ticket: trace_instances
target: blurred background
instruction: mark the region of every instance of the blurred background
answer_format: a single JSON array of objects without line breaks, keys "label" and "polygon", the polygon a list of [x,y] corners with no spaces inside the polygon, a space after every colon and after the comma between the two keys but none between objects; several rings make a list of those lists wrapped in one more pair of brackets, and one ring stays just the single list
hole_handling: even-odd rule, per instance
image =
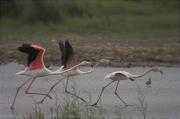
[{"label": "blurred background", "polygon": [[[119,62],[150,62],[179,63],[180,61],[179,53],[180,35],[180,4],[179,0],[0,0],[0,23],[1,27],[0,32],[1,56],[8,55],[2,52],[2,49],[9,47],[5,50],[11,49],[25,42],[40,44],[47,48],[53,55],[46,56],[56,61],[58,59],[57,54],[52,52],[57,50],[57,42],[60,40],[69,39],[75,47],[80,53],[80,58],[92,57],[90,59],[96,60],[102,57]],[[13,52],[9,51],[10,59],[16,59],[18,56],[13,56]]]}]

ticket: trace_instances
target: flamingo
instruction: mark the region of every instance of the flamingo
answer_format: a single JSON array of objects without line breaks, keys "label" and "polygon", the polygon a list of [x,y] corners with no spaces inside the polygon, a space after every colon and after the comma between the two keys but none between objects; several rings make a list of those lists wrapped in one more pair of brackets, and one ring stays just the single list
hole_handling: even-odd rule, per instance
[{"label": "flamingo", "polygon": [[[62,66],[65,66],[59,69],[61,70],[62,70],[62,71],[70,68],[77,64],[77,62],[75,54],[73,49],[71,45],[67,39],[64,44],[61,40],[59,43],[59,47],[61,52],[61,60]],[[63,78],[62,79],[57,81],[50,89],[48,93],[49,94],[55,87],[60,82],[64,79],[66,78],[67,79],[66,81],[65,92],[69,94],[70,95],[74,96],[84,102],[87,103],[87,101],[81,97],[76,95],[69,91],[68,90],[68,85],[69,77],[77,75],[82,75],[90,73],[94,71],[95,67],[96,67],[101,63],[105,63],[109,60],[103,59],[100,60],[89,70],[85,72],[86,71],[82,71],[78,68],[80,67],[73,68],[73,70],[71,70],[62,74],[63,76]],[[45,97],[38,103],[43,103],[43,102],[46,98],[47,97],[49,96],[47,95],[43,96]],[[90,66],[90,63],[89,64]],[[92,67],[92,64],[91,65]]]},{"label": "flamingo", "polygon": [[128,106],[128,104],[118,95],[117,90],[119,83],[121,80],[128,80],[128,79],[132,81],[133,81],[137,78],[140,78],[151,72],[160,72],[162,74],[164,73],[159,69],[161,68],[153,68],[140,75],[135,75],[130,73],[126,71],[117,71],[110,73],[105,76],[105,79],[111,79],[112,81],[108,83],[108,84],[103,87],[97,100],[94,104],[90,105],[92,106],[96,106],[97,105],[104,90],[104,89],[114,82],[117,81],[117,83],[114,94],[116,95],[118,99],[119,99],[123,102],[125,106]]},{"label": "flamingo", "polygon": [[25,94],[33,94],[46,96],[52,99],[52,98],[48,93],[44,93],[30,92],[29,90],[31,86],[37,77],[42,77],[50,75],[60,75],[71,70],[72,70],[77,67],[83,65],[91,65],[92,63],[88,61],[84,61],[76,65],[75,65],[68,69],[66,67],[66,70],[61,70],[64,69],[62,68],[67,66],[61,66],[57,71],[51,71],[47,68],[45,67],[43,59],[45,51],[45,48],[41,47],[43,46],[27,44],[23,44],[22,46],[18,47],[18,50],[24,53],[28,54],[28,59],[27,66],[24,70],[17,73],[15,74],[20,75],[24,75],[30,77],[30,78],[23,83],[18,87],[14,98],[12,103],[11,108],[12,110],[14,107],[15,102],[19,91],[24,85],[30,81],[31,81],[29,85],[25,91]]}]

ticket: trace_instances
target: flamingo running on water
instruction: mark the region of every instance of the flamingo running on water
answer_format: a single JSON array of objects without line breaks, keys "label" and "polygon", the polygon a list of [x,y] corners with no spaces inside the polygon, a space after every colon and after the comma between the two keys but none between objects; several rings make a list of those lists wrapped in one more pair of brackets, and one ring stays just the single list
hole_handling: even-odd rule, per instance
[{"label": "flamingo running on water", "polygon": [[[65,66],[59,69],[61,70],[62,70],[62,71],[70,68],[76,65],[77,63],[76,57],[72,47],[68,40],[66,40],[64,44],[61,40],[59,43],[59,47],[61,52],[61,60],[62,66]],[[48,93],[49,94],[53,89],[56,85],[64,79],[66,78],[67,79],[66,81],[65,92],[73,96],[74,96],[84,102],[87,103],[87,101],[81,97],[76,95],[69,91],[68,90],[68,85],[69,77],[71,76],[87,74],[93,72],[96,66],[97,66],[101,63],[104,63],[108,61],[106,59],[102,59],[98,61],[93,68],[92,68],[88,71],[86,71],[86,72],[79,69],[79,67],[73,68],[73,70],[66,72],[62,74],[63,76],[63,78],[62,79],[57,81],[50,89]],[[39,102],[42,103],[45,99],[47,97],[49,96],[47,95]],[[83,61],[85,62],[89,62],[90,61]],[[92,63],[89,63],[89,64],[90,65]]]},{"label": "flamingo running on water", "polygon": [[160,72],[162,74],[164,73],[159,69],[161,68],[153,68],[144,73],[140,75],[135,75],[130,73],[126,71],[116,71],[106,75],[105,78],[106,79],[111,79],[112,81],[103,87],[97,100],[94,104],[90,105],[92,106],[96,106],[99,101],[102,94],[105,88],[107,87],[114,82],[117,81],[117,83],[114,94],[126,105],[124,106],[128,106],[128,104],[118,95],[117,90],[120,80],[128,80],[128,79],[132,81],[133,81],[137,78],[143,77],[144,76],[149,73],[153,71],[154,72]]},{"label": "flamingo running on water", "polygon": [[45,48],[42,47],[38,45],[23,44],[23,45],[18,48],[18,50],[24,53],[28,54],[28,59],[27,66],[24,70],[17,73],[15,74],[20,75],[24,75],[30,77],[30,78],[23,83],[18,87],[14,98],[12,103],[11,108],[12,110],[14,107],[14,106],[16,99],[17,95],[19,91],[24,85],[30,81],[31,81],[25,92],[27,94],[33,94],[46,96],[50,98],[51,99],[52,97],[48,94],[50,93],[44,93],[30,92],[29,90],[31,86],[37,77],[42,77],[50,75],[60,75],[71,70],[72,70],[77,67],[83,65],[91,65],[92,63],[88,61],[84,61],[76,65],[75,65],[68,69],[67,67],[65,70],[61,70],[64,69],[62,68],[67,66],[62,65],[61,68],[56,71],[53,72],[49,70],[49,69],[45,67],[43,59],[45,51]]}]

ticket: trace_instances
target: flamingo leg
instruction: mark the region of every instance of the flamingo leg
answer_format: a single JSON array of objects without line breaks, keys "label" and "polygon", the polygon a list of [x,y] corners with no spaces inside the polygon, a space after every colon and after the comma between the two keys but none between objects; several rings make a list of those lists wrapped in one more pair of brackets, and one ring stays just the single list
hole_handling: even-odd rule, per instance
[{"label": "flamingo leg", "polygon": [[[65,77],[63,77],[63,78],[59,80],[53,85],[51,87],[47,94],[49,95],[50,92],[54,89],[56,85],[60,83],[64,78],[65,80]],[[39,103],[43,103],[47,96],[46,94],[44,97]]]},{"label": "flamingo leg", "polygon": [[118,95],[117,91],[120,80],[118,80],[114,94],[126,105],[124,106],[128,106],[128,104]]},{"label": "flamingo leg", "polygon": [[35,80],[37,78],[33,78],[30,84],[27,89],[26,88],[25,94],[31,94],[42,95],[47,96],[51,99],[53,98],[49,95],[45,93],[39,93],[33,92],[29,92],[29,90],[31,86]]},{"label": "flamingo leg", "polygon": [[18,87],[14,98],[13,101],[12,106],[11,104],[11,109],[15,108],[14,107],[14,103],[15,105],[16,98],[18,94],[18,93],[23,86],[28,82],[33,79],[31,78],[30,78],[27,80],[22,84]]},{"label": "flamingo leg", "polygon": [[86,101],[82,98],[72,93],[67,90],[68,86],[68,82],[69,78],[67,75],[67,80],[65,90],[65,92],[71,95],[76,97],[77,98],[78,98],[84,102],[87,103],[87,101]]},{"label": "flamingo leg", "polygon": [[105,88],[107,87],[114,82],[114,80],[112,81],[103,87],[97,101],[93,104],[90,106],[96,106],[99,101],[102,94]]}]

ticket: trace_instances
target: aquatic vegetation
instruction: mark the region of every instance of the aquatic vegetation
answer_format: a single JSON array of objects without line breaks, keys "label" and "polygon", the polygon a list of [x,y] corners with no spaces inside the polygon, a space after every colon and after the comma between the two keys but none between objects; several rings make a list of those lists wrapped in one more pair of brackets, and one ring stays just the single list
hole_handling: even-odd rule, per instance
[{"label": "aquatic vegetation", "polygon": [[[63,102],[63,104],[61,103],[60,102],[56,93],[54,93],[56,102],[55,100],[54,106],[53,104],[49,109],[50,115],[51,116],[45,116],[47,115],[46,113],[42,111],[42,109],[39,104],[35,104],[32,112],[28,115],[24,115],[23,118],[26,119],[61,119],[106,119],[107,115],[106,116],[106,111],[102,108],[102,104],[100,107],[96,108],[83,103],[82,102],[80,103],[78,99],[74,97],[70,97],[67,93]],[[73,93],[77,93],[75,86],[72,86]],[[91,94],[89,97],[89,101],[91,98]],[[79,94],[80,93],[76,94],[79,95]]]}]

